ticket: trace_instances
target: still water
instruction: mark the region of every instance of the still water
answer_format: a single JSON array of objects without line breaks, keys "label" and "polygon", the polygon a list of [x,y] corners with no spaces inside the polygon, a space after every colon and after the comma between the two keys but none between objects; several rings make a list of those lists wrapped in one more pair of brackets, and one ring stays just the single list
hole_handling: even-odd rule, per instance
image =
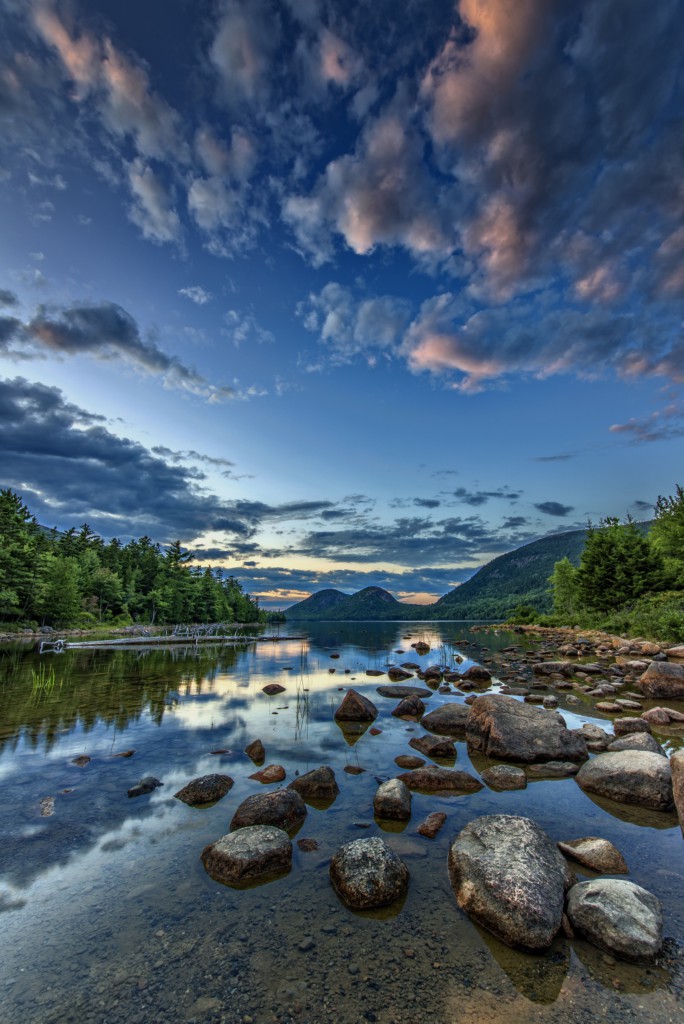
[{"label": "still water", "polygon": [[[681,953],[684,948],[684,845],[676,817],[592,801],[571,779],[532,782],[522,791],[444,797],[414,794],[412,821],[385,832],[372,816],[376,784],[399,773],[393,760],[422,728],[390,716],[397,702],[380,697],[367,669],[385,670],[388,663],[452,664],[455,653],[495,664],[503,648],[521,639],[502,632],[472,633],[464,623],[324,623],[296,628],[301,638],[230,646],[134,651],[76,651],[42,657],[10,646],[0,652],[0,1015],[4,1024],[135,1024],[189,1022],[339,1024],[443,1024],[614,1021],[671,1022],[684,1020]],[[667,943],[663,962],[652,969],[619,963],[580,940],[560,939],[545,957],[514,952],[474,926],[455,904],[446,871],[448,845],[471,818],[491,812],[532,816],[555,840],[592,835],[609,838],[627,858],[631,880],[653,891],[663,903]],[[199,860],[204,846],[226,833],[235,808],[246,796],[265,788],[248,776],[256,770],[242,749],[258,736],[266,746],[266,764],[282,764],[288,779],[326,763],[334,769],[342,793],[327,810],[312,808],[297,837],[317,839],[318,851],[294,851],[292,872],[280,880],[240,891],[213,882]],[[342,842],[378,834],[402,856],[412,875],[405,901],[379,912],[354,913],[341,904],[328,882],[329,859]],[[345,736],[332,718],[344,689],[352,684],[379,706],[378,735]],[[189,808],[172,795],[192,778],[211,772],[230,774],[236,784],[223,800],[208,808]],[[417,825],[434,809],[447,812],[447,823],[434,841],[417,835]],[[570,726],[600,720],[588,705],[565,707],[560,706]],[[127,789],[149,774],[165,783],[149,795],[129,800]],[[477,773],[485,763],[470,764],[465,744],[459,742],[457,766]],[[433,650],[419,658],[409,643],[425,639]],[[286,690],[268,698],[261,687],[277,680]],[[428,704],[465,698],[433,694]]]}]

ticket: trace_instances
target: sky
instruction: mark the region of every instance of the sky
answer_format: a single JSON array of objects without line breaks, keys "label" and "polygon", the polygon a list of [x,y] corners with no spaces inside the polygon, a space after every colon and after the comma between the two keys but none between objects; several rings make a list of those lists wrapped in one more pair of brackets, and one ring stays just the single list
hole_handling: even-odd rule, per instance
[{"label": "sky", "polygon": [[179,538],[200,565],[224,566],[267,606],[284,607],[322,588],[384,587],[401,600],[428,602],[452,589],[498,553],[609,515],[650,519],[656,499],[683,481],[684,279],[684,2],[674,0],[175,0],[0,0],[0,485],[17,491],[42,524],[63,529],[86,522],[105,538],[148,535],[163,545]]}]

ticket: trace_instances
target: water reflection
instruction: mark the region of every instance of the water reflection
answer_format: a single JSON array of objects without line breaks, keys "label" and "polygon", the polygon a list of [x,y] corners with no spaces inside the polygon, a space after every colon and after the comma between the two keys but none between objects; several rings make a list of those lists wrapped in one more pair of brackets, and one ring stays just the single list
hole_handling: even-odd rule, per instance
[{"label": "water reflection", "polygon": [[[448,844],[470,818],[485,813],[529,813],[555,840],[602,834],[626,854],[633,879],[663,899],[668,936],[684,939],[684,877],[681,871],[681,835],[671,814],[645,819],[642,811],[588,797],[573,780],[540,781],[524,791],[497,793],[486,789],[464,797],[414,794],[412,821],[397,827],[374,819],[373,798],[379,780],[399,774],[393,760],[422,728],[391,717],[396,701],[380,697],[366,668],[384,671],[389,663],[453,664],[458,657],[495,660],[518,636],[473,634],[460,624],[341,624],[315,626],[306,641],[138,652],[69,651],[54,660],[56,681],[51,688],[34,684],[40,662],[33,653],[2,653],[0,749],[0,901],[4,937],[0,981],[4,1017],[9,1023],[80,1024],[107,1018],[108,1024],[225,1020],[226,1024],[296,1020],[304,1024],[356,1024],[363,1019],[389,1024],[538,1021],[622,1020],[633,1014],[650,1024],[682,1015],[675,983],[668,971],[612,964],[585,943],[560,940],[545,958],[516,953],[476,929],[458,910],[445,874]],[[243,748],[258,737],[266,748],[266,763],[282,764],[288,781],[310,769],[328,763],[336,773],[341,794],[326,807],[313,802],[298,837],[317,840],[318,851],[295,850],[291,875],[260,888],[237,893],[211,881],[199,861],[202,848],[225,833],[239,802],[263,787],[248,778],[255,768]],[[376,914],[355,914],[341,906],[328,881],[329,858],[344,841],[379,834],[408,864],[412,878],[405,900]],[[222,801],[197,813],[172,797],[190,779],[215,771],[231,775],[236,784]],[[349,684],[377,703],[379,734],[339,727],[332,715]],[[433,810],[444,810],[448,821],[434,841],[417,836],[417,824]],[[129,801],[126,790],[150,773],[165,784],[147,796]],[[459,741],[457,767],[476,771],[492,762],[469,757],[465,743]],[[260,688],[275,680],[287,689],[271,699]],[[431,645],[429,653],[419,656],[409,645],[420,639]],[[434,693],[428,705],[464,698]],[[53,800],[51,816],[41,817],[41,800]],[[79,754],[92,758],[82,769],[70,762]],[[568,725],[591,718],[585,708]],[[305,938],[314,943],[307,955],[299,948]]]}]

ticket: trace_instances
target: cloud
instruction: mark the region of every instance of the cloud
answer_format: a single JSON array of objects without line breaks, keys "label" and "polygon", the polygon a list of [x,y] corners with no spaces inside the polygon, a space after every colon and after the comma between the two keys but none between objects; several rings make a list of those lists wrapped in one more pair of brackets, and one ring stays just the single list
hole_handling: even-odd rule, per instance
[{"label": "cloud", "polygon": [[564,517],[574,510],[572,506],[565,505],[556,501],[545,501],[534,505],[535,508],[542,513],[556,517]]},{"label": "cloud", "polygon": [[654,508],[654,504],[652,501],[648,501],[637,499],[632,503],[632,507],[639,513],[647,512],[649,513],[653,512]]},{"label": "cloud", "polygon": [[512,503],[516,502],[522,495],[522,491],[514,491],[506,487],[491,491],[477,490],[479,491],[470,491],[464,487],[460,487],[450,493],[460,502],[475,507],[488,503],[490,499],[500,499],[508,501]]},{"label": "cloud", "polygon": [[236,310],[229,310],[224,317],[226,326],[221,329],[221,333],[228,337],[236,347],[249,342],[258,344],[271,343],[275,340],[273,334],[258,323],[253,315],[240,313]]},{"label": "cloud", "polygon": [[5,318],[5,328],[0,339],[7,355],[26,359],[49,353],[72,356],[87,354],[94,358],[105,361],[117,359],[140,371],[161,377],[166,385],[216,400],[236,397],[235,388],[212,385],[201,375],[161,349],[154,342],[143,340],[137,321],[125,310],[115,303],[103,301],[97,304],[75,304],[61,310],[40,306],[33,317],[25,323],[13,318]]},{"label": "cloud", "polygon": [[264,106],[270,97],[271,63],[279,43],[281,32],[280,19],[270,4],[259,0],[252,0],[249,5],[241,5],[233,0],[228,0],[222,4],[222,12],[209,53],[210,60],[218,74],[221,86],[221,97],[226,104],[237,111],[244,105],[257,108]]},{"label": "cloud", "polygon": [[623,435],[628,443],[635,444],[649,443],[674,439],[684,436],[684,409],[678,401],[674,401],[663,408],[655,411],[643,418],[633,418],[624,423],[611,425],[609,429],[612,433]]},{"label": "cloud", "polygon": [[307,330],[318,334],[320,340],[331,353],[335,362],[347,362],[360,353],[365,353],[367,357],[379,352],[392,352],[398,348],[409,321],[411,308],[406,300],[389,296],[371,297],[356,299],[350,289],[336,282],[328,282],[318,294],[313,293],[297,306],[297,313]]},{"label": "cloud", "polygon": [[441,504],[440,500],[436,499],[414,498],[413,500],[413,504],[420,507],[431,509],[438,508]]},{"label": "cloud", "polygon": [[140,160],[135,160],[128,168],[128,181],[134,201],[129,210],[129,217],[141,230],[145,238],[159,244],[179,240],[181,228],[179,216],[172,204],[172,200],[168,190],[158,174]]},{"label": "cloud", "polygon": [[206,304],[212,300],[213,295],[202,287],[198,285],[189,286],[179,289],[179,294],[187,298],[196,304],[201,306]]},{"label": "cloud", "polygon": [[306,520],[332,505],[325,501],[299,501],[273,505],[254,501],[226,502],[202,487],[204,475],[196,466],[189,470],[173,458],[164,457],[127,438],[115,435],[104,424],[104,418],[67,401],[60,389],[18,378],[12,380],[0,379],[0,447],[3,452],[3,483],[19,492],[41,523],[65,528],[85,520],[105,536],[129,537],[146,533],[163,544],[179,536],[186,543],[209,531],[249,543],[265,521]]}]

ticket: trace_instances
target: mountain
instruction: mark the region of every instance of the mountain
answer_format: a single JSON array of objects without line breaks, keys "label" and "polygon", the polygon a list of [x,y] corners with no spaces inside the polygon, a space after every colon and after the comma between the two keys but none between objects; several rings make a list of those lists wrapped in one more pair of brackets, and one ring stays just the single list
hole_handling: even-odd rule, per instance
[{"label": "mountain", "polygon": [[326,619],[331,617],[335,609],[341,604],[349,600],[349,595],[334,589],[327,589],[318,592],[290,607],[286,612],[288,620],[299,619]]},{"label": "mountain", "polygon": [[421,610],[419,606],[407,605],[396,600],[388,591],[376,586],[370,586],[350,596],[334,590],[322,591],[284,611],[288,621],[301,619],[340,620],[353,620],[357,621],[417,618]]}]

